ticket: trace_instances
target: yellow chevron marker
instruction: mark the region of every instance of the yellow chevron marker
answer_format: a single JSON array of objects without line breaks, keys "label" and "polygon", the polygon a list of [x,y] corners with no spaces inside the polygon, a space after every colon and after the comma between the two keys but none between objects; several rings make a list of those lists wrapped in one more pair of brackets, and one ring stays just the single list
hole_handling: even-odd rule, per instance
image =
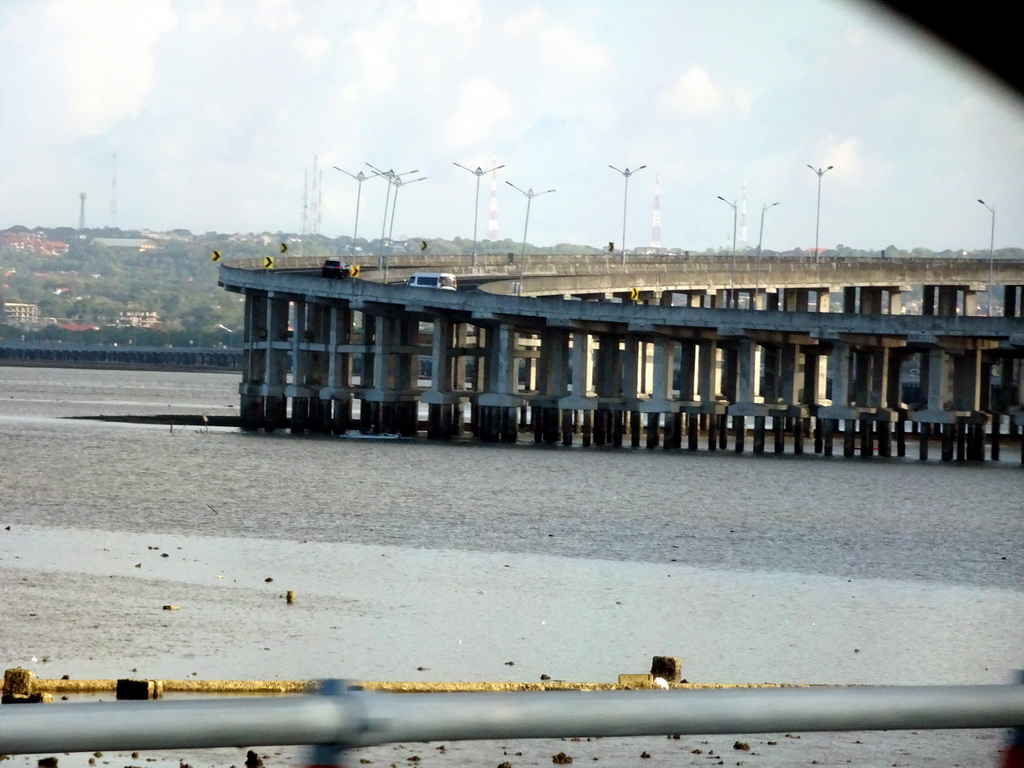
[{"label": "yellow chevron marker", "polygon": [[266,256],[263,263],[265,269],[274,269],[274,257],[270,256]]},{"label": "yellow chevron marker", "polygon": [[636,287],[632,287],[630,291],[630,299],[635,302],[639,300],[639,291]]},{"label": "yellow chevron marker", "polygon": [[221,258],[221,254],[218,250],[213,250],[211,256],[211,260],[214,262],[219,262]]},{"label": "yellow chevron marker", "polygon": [[420,250],[422,251],[426,250],[428,246],[427,241],[423,240],[421,240]]},{"label": "yellow chevron marker", "polygon": [[279,246],[280,253],[285,253],[289,250],[287,244],[282,242]]},{"label": "yellow chevron marker", "polygon": [[357,265],[352,265],[350,269],[350,275],[353,277],[358,277],[361,268]]},{"label": "yellow chevron marker", "polygon": [[612,252],[615,250],[615,246],[614,242],[610,241],[608,244],[607,249],[608,252]]}]

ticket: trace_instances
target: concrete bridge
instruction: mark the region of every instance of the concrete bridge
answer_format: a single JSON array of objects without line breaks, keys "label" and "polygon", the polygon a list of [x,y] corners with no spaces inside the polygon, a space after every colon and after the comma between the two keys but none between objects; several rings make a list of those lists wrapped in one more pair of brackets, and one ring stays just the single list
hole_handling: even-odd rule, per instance
[{"label": "concrete bridge", "polygon": [[[323,280],[314,261],[278,259],[272,271],[242,260],[221,267],[221,285],[246,296],[240,414],[246,428],[413,434],[418,430],[420,405],[427,407],[427,437],[444,440],[467,432],[484,441],[514,441],[528,427],[537,441],[658,447],[723,449],[763,451],[769,434],[775,451],[803,452],[805,439],[813,439],[814,450],[831,456],[836,435],[842,435],[843,455],[905,455],[907,431],[917,435],[919,456],[927,459],[933,436],[940,440],[943,460],[997,458],[1007,436],[1018,439],[1024,420],[1024,317],[1024,261],[905,259],[845,260],[643,257],[568,256],[478,257],[476,265],[467,257],[392,257],[384,270],[364,269],[360,280]],[[478,291],[439,291],[385,283],[424,268],[492,278]],[[920,289],[920,314],[904,314],[903,299],[911,289]],[[913,402],[904,402],[904,382],[916,372],[921,392]],[[978,300],[991,281],[998,289]]]}]

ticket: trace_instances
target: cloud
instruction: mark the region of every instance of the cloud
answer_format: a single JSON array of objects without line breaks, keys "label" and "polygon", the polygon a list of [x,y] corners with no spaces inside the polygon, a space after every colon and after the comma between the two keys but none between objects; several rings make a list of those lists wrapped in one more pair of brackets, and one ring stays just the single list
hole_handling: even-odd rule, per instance
[{"label": "cloud", "polygon": [[611,69],[611,60],[607,52],[603,47],[584,38],[564,25],[556,24],[542,28],[537,37],[541,63],[555,72],[580,76],[599,77]]},{"label": "cloud", "polygon": [[256,25],[272,31],[279,31],[287,27],[293,26],[301,22],[302,16],[293,6],[292,0],[260,0],[256,9],[253,20]]},{"label": "cloud", "polygon": [[160,39],[175,28],[177,21],[169,0],[139,3],[128,0],[96,0],[86,3],[69,0],[52,0],[48,3],[29,6],[21,21],[46,41],[47,59],[33,62],[39,66],[35,74],[49,100],[48,106],[36,114],[42,117],[49,109],[60,109],[62,130],[70,135],[91,136],[102,134],[120,121],[135,115],[143,107],[154,86],[155,48]]},{"label": "cloud", "polygon": [[395,57],[387,54],[388,50],[393,50],[396,44],[396,37],[394,29],[390,24],[383,23],[370,27],[361,27],[349,36],[347,49],[350,53],[349,59],[356,64],[354,70],[347,79],[344,88],[352,100],[370,95],[379,96],[385,94],[394,88],[398,79]]},{"label": "cloud", "polygon": [[300,54],[308,61],[314,61],[322,58],[330,51],[331,45],[329,41],[321,35],[317,34],[301,34],[295,36],[294,43]]},{"label": "cloud", "polygon": [[423,23],[433,27],[450,27],[463,34],[473,32],[481,26],[482,16],[479,0],[414,0],[415,9],[411,17],[413,21]]},{"label": "cloud", "polygon": [[504,23],[502,27],[504,32],[514,35],[520,35],[531,30],[536,28],[542,24],[546,18],[544,11],[539,8],[534,8],[527,11],[519,13],[509,17]]},{"label": "cloud", "polygon": [[603,46],[587,39],[567,25],[549,22],[546,14],[537,8],[509,17],[502,26],[502,31],[511,37],[529,41],[530,47],[533,51],[530,55],[540,66],[542,71],[549,71],[562,76],[568,74],[578,77],[600,77],[611,69],[611,57]]},{"label": "cloud", "polygon": [[738,88],[733,88],[731,97],[732,103],[737,112],[745,116],[749,115],[752,109],[754,98],[754,93],[746,89]]},{"label": "cloud", "polygon": [[719,112],[725,101],[722,90],[712,82],[710,75],[703,67],[695,66],[682,73],[671,86],[661,93],[658,99],[658,105],[665,116],[674,118],[701,117],[713,115]]},{"label": "cloud", "polygon": [[445,126],[444,132],[446,140],[452,148],[470,147],[489,137],[501,123],[512,115],[513,110],[511,97],[486,78],[477,77],[460,84],[455,110]]},{"label": "cloud", "polygon": [[822,167],[833,166],[831,173],[837,180],[841,180],[847,189],[862,192],[876,188],[887,181],[889,174],[889,166],[880,154],[867,149],[859,137],[851,136],[841,139],[830,136],[824,153],[825,163]]}]

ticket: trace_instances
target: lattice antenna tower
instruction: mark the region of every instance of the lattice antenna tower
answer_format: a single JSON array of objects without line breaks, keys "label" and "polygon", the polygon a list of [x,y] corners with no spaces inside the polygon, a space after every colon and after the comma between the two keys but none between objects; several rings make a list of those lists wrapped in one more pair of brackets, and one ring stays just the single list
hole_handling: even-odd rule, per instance
[{"label": "lattice antenna tower", "polygon": [[111,186],[110,215],[111,221],[109,226],[117,228],[117,156],[115,152],[112,158],[112,179]]},{"label": "lattice antenna tower", "polygon": [[307,231],[308,212],[309,184],[308,171],[304,171],[303,190],[301,212],[301,221],[300,234],[305,235]]},{"label": "lattice antenna tower", "polygon": [[496,156],[492,158],[492,165],[495,169],[492,173],[488,218],[487,239],[493,242],[498,241],[498,203],[497,192],[498,188],[497,173],[497,167],[498,165]]},{"label": "lattice antenna tower", "polygon": [[320,234],[322,227],[322,214],[323,208],[322,203],[323,181],[323,169],[319,169],[317,200],[317,215],[315,233]]},{"label": "lattice antenna tower", "polygon": [[651,243],[651,248],[661,249],[661,212],[660,189],[660,174],[656,174],[655,178]]},{"label": "lattice antenna tower", "polygon": [[318,220],[319,216],[318,209],[318,201],[319,197],[318,188],[318,157],[314,155],[312,169],[310,195],[310,205],[309,234],[315,234],[318,230]]},{"label": "lattice antenna tower", "polygon": [[80,196],[80,211],[78,228],[80,233],[84,231],[85,227],[85,213],[86,193],[81,191]]},{"label": "lattice antenna tower", "polygon": [[738,237],[740,250],[747,250],[749,246],[747,219],[747,197],[746,192],[747,186],[745,181],[742,187],[741,206],[739,216],[739,232]]}]

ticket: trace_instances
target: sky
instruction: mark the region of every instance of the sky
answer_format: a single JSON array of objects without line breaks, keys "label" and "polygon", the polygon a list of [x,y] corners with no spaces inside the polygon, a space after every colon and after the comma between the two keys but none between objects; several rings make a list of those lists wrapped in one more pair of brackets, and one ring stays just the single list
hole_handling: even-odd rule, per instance
[{"label": "sky", "polygon": [[[630,248],[651,245],[656,181],[660,179],[661,245],[700,252],[731,247],[736,203],[739,246],[757,246],[762,219],[764,249],[814,248],[816,226],[820,247],[988,250],[993,216],[977,199],[995,208],[995,248],[1024,246],[1024,104],[977,70],[876,6],[839,0],[90,0],[5,0],[0,6],[0,226],[78,226],[80,193],[86,192],[86,226],[229,232],[301,232],[305,196],[307,229],[333,237],[353,234],[359,202],[358,236],[379,237],[389,220],[384,205],[393,188],[379,177],[361,184],[337,170],[410,172],[394,206],[394,237],[473,238],[487,237],[492,175],[477,178],[466,170],[504,164],[497,176],[498,237],[522,241],[529,201],[528,242],[539,245],[616,243]],[[556,190],[530,200],[505,182],[527,191]]]}]

